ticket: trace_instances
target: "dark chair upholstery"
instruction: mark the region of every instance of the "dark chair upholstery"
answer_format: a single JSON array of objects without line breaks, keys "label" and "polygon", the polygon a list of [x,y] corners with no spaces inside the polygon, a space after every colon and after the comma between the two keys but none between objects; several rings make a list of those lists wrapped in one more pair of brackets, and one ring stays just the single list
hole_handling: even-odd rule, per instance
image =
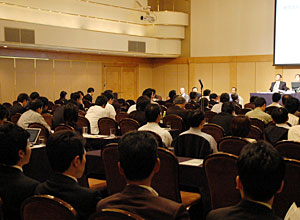
[{"label": "dark chair upholstery", "polygon": [[126,112],[118,112],[116,115],[116,122],[119,124],[121,120],[125,118],[129,118],[129,114]]},{"label": "dark chair upholstery", "polygon": [[272,111],[277,108],[279,107],[273,106],[269,106],[271,107],[267,107],[265,110],[265,112],[269,114],[270,116],[272,112]]},{"label": "dark chair upholstery", "polygon": [[92,102],[88,101],[90,100],[83,99],[82,102],[83,100],[84,108],[88,108],[87,109],[91,107],[92,106]]},{"label": "dark chair upholstery", "polygon": [[79,129],[80,127],[81,131],[83,127],[87,127],[88,131],[87,131],[89,135],[91,132],[90,123],[88,119],[84,117],[79,115],[78,118],[77,122],[76,123]]},{"label": "dark chair upholstery", "polygon": [[135,214],[124,210],[116,209],[102,209],[101,211],[94,214],[90,216],[89,220],[144,220],[144,219]]},{"label": "dark chair upholstery", "polygon": [[172,143],[172,147],[174,147],[175,153],[178,156],[196,158],[204,159],[205,157],[213,152],[208,141],[204,138],[198,135],[190,134],[184,134],[186,135],[181,135],[176,138]]},{"label": "dark chair upholstery", "polygon": [[251,125],[250,130],[250,131],[247,137],[250,138],[257,140],[261,140],[262,138],[262,133],[261,129],[254,125]]},{"label": "dark chair upholstery", "polygon": [[153,135],[157,142],[159,147],[165,148],[165,146],[163,142],[162,143],[162,138],[160,137],[161,136],[156,133],[152,131],[144,131],[150,133],[152,135]]},{"label": "dark chair upholstery", "polygon": [[285,158],[286,170],[283,191],[279,194],[275,195],[275,197],[273,207],[274,213],[280,217],[283,218],[294,201],[299,207],[300,201],[300,189],[299,185],[300,179],[300,161],[298,160],[291,159]]},{"label": "dark chair upholstery", "polygon": [[223,127],[220,126],[212,123],[208,123],[207,125],[206,123],[202,129],[202,132],[209,134],[214,137],[215,141],[218,143],[224,136],[224,131]]},{"label": "dark chair upholstery", "polygon": [[209,155],[205,160],[204,165],[205,171],[209,186],[211,201],[211,208],[214,209],[230,206],[237,204],[240,200],[240,194],[238,190],[236,190],[236,177],[238,174],[236,163],[238,156],[226,153],[217,153]]},{"label": "dark chair upholstery", "polygon": [[21,116],[21,114],[19,113],[17,113],[10,116],[10,121],[14,123],[15,124],[17,124],[18,121]]},{"label": "dark chair upholstery", "polygon": [[204,116],[205,114],[205,118],[206,118],[208,123],[210,123],[215,115],[217,115],[217,113],[212,111],[205,111]]},{"label": "dark chair upholstery", "polygon": [[106,117],[102,118],[101,117],[98,121],[98,123],[99,133],[102,135],[110,135],[110,129],[113,128],[114,128],[117,133],[117,127],[118,125],[114,119]]},{"label": "dark chair upholstery", "polygon": [[247,103],[244,105],[244,109],[245,108],[255,109],[255,104],[253,103]]},{"label": "dark chair upholstery", "polygon": [[280,141],[276,143],[274,147],[279,151],[282,156],[288,158],[293,159],[300,160],[300,142],[295,141],[291,141],[285,140],[284,141]]},{"label": "dark chair upholstery", "polygon": [[22,203],[21,208],[21,215],[23,220],[40,220],[44,219],[51,220],[73,220],[78,219],[78,215],[76,211],[71,205],[66,202],[62,200],[49,195],[37,195],[28,198]]},{"label": "dark chair upholstery", "polygon": [[75,129],[69,125],[63,124],[61,124],[57,126],[54,131],[55,132],[59,131],[64,130],[74,131]]},{"label": "dark chair upholstery", "polygon": [[218,149],[219,151],[228,153],[233,154],[239,156],[240,153],[242,149],[245,145],[249,143],[248,141],[242,138],[238,137],[234,137],[230,136],[222,138],[218,144]]},{"label": "dark chair upholstery", "polygon": [[43,125],[39,123],[32,123],[27,127],[32,128],[40,128],[41,130],[40,135],[39,133],[39,137],[41,137],[45,138],[45,142],[47,140],[49,136],[49,132],[47,128]]},{"label": "dark chair upholstery", "polygon": [[183,128],[183,120],[180,116],[173,114],[169,114],[171,115],[166,115],[163,119],[163,123],[165,127],[169,123],[171,124],[171,128],[174,129],[182,130]]},{"label": "dark chair upholstery", "polygon": [[130,131],[134,131],[138,130],[139,126],[139,124],[136,120],[129,118],[125,118],[121,120],[119,124],[120,126],[121,134],[123,135],[128,132]]},{"label": "dark chair upholstery", "polygon": [[51,129],[53,125],[53,116],[52,115],[48,113],[46,113],[42,114],[42,115],[44,119],[50,127]]},{"label": "dark chair upholstery", "polygon": [[251,108],[243,108],[242,110],[241,108],[238,114],[240,115],[244,115],[248,112],[252,110]]},{"label": "dark chair upholstery", "polygon": [[256,118],[250,118],[250,124],[256,126],[261,129],[262,133],[263,132],[265,127],[265,123],[261,120]]}]

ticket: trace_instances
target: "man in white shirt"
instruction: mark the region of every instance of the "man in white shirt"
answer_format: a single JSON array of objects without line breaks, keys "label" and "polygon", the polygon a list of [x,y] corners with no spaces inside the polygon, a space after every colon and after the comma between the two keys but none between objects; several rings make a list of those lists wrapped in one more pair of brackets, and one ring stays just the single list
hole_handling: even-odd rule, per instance
[{"label": "man in white shirt", "polygon": [[220,103],[215,104],[212,108],[211,111],[218,113],[221,113],[222,111],[222,106],[224,102],[229,102],[230,98],[228,93],[222,93],[220,97]]},{"label": "man in white shirt", "polygon": [[150,104],[146,107],[145,111],[145,115],[147,120],[147,124],[143,126],[138,129],[140,131],[151,131],[157,134],[162,138],[162,142],[164,143],[166,147],[170,147],[173,139],[172,138],[172,137],[168,131],[160,127],[158,123],[160,122],[161,118],[161,109],[159,105],[157,104]]},{"label": "man in white shirt", "polygon": [[29,110],[23,113],[19,119],[17,123],[20,127],[25,128],[23,129],[28,128],[29,125],[33,123],[37,123],[42,124],[50,133],[51,129],[47,122],[46,122],[41,114],[42,112],[43,103],[41,100],[37,100],[32,102],[29,104]]},{"label": "man in white shirt", "polygon": [[189,95],[185,94],[185,88],[180,88],[180,94],[184,99],[185,97],[186,102],[189,102]]},{"label": "man in white shirt", "polygon": [[243,102],[243,98],[242,97],[238,95],[237,93],[237,88],[236,87],[232,87],[230,97],[230,101],[232,101],[231,95],[236,94],[238,97],[238,105],[239,103],[242,107],[244,105]]},{"label": "man in white shirt", "polygon": [[105,108],[105,107],[107,104],[107,100],[106,96],[98,96],[95,102],[95,105],[90,107],[88,110],[86,115],[84,116],[89,120],[91,128],[91,133],[94,134],[99,134],[98,121],[101,118],[108,117],[108,112]]},{"label": "man in white shirt", "polygon": [[112,92],[107,90],[107,91],[104,92],[103,95],[106,96],[107,100],[108,100],[106,105],[105,107],[106,112],[107,110],[108,116],[106,116],[115,120],[116,113],[115,109],[112,104],[113,102],[113,96]]},{"label": "man in white shirt", "polygon": [[272,98],[273,103],[267,106],[268,107],[273,107],[271,106],[278,107],[280,107],[278,108],[282,107],[279,103],[279,102],[281,98],[281,94],[279,93],[273,93]]}]

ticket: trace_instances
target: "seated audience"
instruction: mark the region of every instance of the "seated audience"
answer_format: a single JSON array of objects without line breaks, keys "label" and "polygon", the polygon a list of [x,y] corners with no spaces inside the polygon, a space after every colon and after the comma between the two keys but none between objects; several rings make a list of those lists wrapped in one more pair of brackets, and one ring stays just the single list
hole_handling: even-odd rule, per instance
[{"label": "seated audience", "polygon": [[[80,95],[79,101],[78,102],[79,110],[84,111],[85,111],[83,101],[84,93],[81,91],[76,92]],[[72,96],[72,94],[70,95]],[[72,99],[72,97],[70,98]]]},{"label": "seated audience", "polygon": [[199,103],[197,103],[198,98],[197,97],[197,93],[195,92],[191,92],[190,94],[190,98],[189,103],[193,105],[194,106],[193,109],[196,109],[200,107]]},{"label": "seated audience", "polygon": [[206,98],[209,102],[210,98],[211,90],[207,89],[206,88],[203,92],[203,98]]},{"label": "seated audience", "polygon": [[222,93],[220,97],[220,103],[218,103],[214,105],[213,106],[211,110],[212,111],[218,113],[220,113],[222,110],[222,106],[224,102],[229,102],[229,100],[230,98],[228,93]]},{"label": "seated audience", "polygon": [[251,127],[251,123],[249,118],[247,117],[249,116],[238,115],[232,119],[230,127],[231,135],[236,137],[240,137],[246,139],[248,142],[253,143],[251,142],[256,142],[256,140],[251,138],[247,138],[247,137],[249,134]]},{"label": "seated audience", "polygon": [[78,213],[81,219],[87,219],[95,211],[97,202],[101,199],[100,195],[95,191],[88,188],[79,186],[76,179],[81,178],[84,172],[86,160],[86,153],[84,148],[85,140],[77,132],[71,131],[60,131],[51,135],[48,140],[46,146],[46,151],[50,165],[55,174],[49,178],[46,182],[39,184],[35,190],[35,194],[42,195],[48,194],[61,199],[69,203]]},{"label": "seated audience", "polygon": [[256,118],[261,120],[266,124],[267,124],[272,121],[272,119],[270,115],[264,112],[266,107],[266,103],[265,99],[261,97],[257,97],[254,102],[255,108],[255,109],[246,113],[246,117],[247,116],[250,118]]},{"label": "seated audience", "polygon": [[176,95],[176,90],[171,90],[169,93],[169,99],[164,102],[166,103],[171,103],[172,104]]},{"label": "seated audience", "polygon": [[147,120],[147,124],[143,126],[138,129],[140,131],[151,131],[157,134],[161,137],[162,141],[166,147],[170,147],[173,139],[169,132],[160,127],[158,123],[160,122],[162,116],[161,115],[161,109],[159,105],[157,104],[149,104],[145,109],[145,115]]},{"label": "seated audience", "polygon": [[282,97],[282,104],[285,105],[287,100],[291,99],[293,97],[289,94],[284,94]]},{"label": "seated audience", "polygon": [[[125,188],[121,193],[117,193],[102,200],[97,204],[97,211],[101,211],[101,209],[122,209],[136,214],[144,219],[183,220],[183,219],[188,220],[189,218],[184,206],[171,200],[161,197],[157,193],[151,186],[151,182],[154,175],[159,171],[160,165],[160,161],[157,155],[157,143],[151,134],[144,132],[130,132],[121,138],[119,145],[119,161],[118,165],[120,173],[125,177],[127,184]],[[153,107],[155,104],[151,104]]]},{"label": "seated audience", "polygon": [[64,108],[64,120],[65,124],[70,126],[74,128],[74,129],[80,133],[82,133],[82,129],[76,124],[78,120],[78,106],[71,102],[69,102]]},{"label": "seated audience", "polygon": [[256,98],[259,98],[256,96],[251,96],[250,98],[250,102],[245,104],[244,107],[244,108],[248,108],[255,109],[255,104],[254,103]]},{"label": "seated audience", "polygon": [[288,132],[290,128],[290,125],[287,124],[288,118],[288,111],[284,108],[280,107],[282,108],[277,108],[272,111],[272,117],[273,121],[277,124],[273,125],[271,125],[264,129],[264,133],[265,139],[273,145],[275,145],[275,143],[281,140],[287,140],[288,138]]},{"label": "seated audience", "polygon": [[238,114],[240,109],[242,109],[242,105],[239,104],[238,96],[235,92],[235,94],[231,94],[232,103],[233,103],[235,111],[235,114]]},{"label": "seated audience", "polygon": [[8,117],[9,117],[9,111],[4,106],[0,104],[0,125],[2,125],[6,122]]},{"label": "seated audience", "polygon": [[39,100],[43,102],[42,113],[42,114],[49,113],[50,113],[48,110],[48,105],[49,103],[48,98],[44,97],[43,97],[42,96],[38,98]]},{"label": "seated audience", "polygon": [[209,100],[209,106],[212,106],[210,107],[214,106],[214,105],[219,103],[218,100],[218,95],[216,93],[212,93],[211,95],[210,93]]},{"label": "seated audience", "polygon": [[67,93],[68,92],[62,91],[60,93],[60,98],[53,103],[57,104],[64,105],[67,101],[66,97]]},{"label": "seated audience", "polygon": [[231,123],[233,118],[234,118],[234,107],[232,103],[233,102],[226,102],[222,103],[222,112],[214,116],[211,122],[211,123],[219,125],[224,128],[224,135],[227,136],[231,135],[230,126]]},{"label": "seated audience", "polygon": [[99,134],[98,120],[101,118],[107,117],[109,116],[108,112],[105,108],[106,104],[107,106],[107,100],[106,96],[102,95],[103,96],[98,96],[95,102],[95,105],[90,107],[87,112],[85,116],[89,121],[90,122],[91,130],[91,134]]},{"label": "seated audience", "polygon": [[193,87],[192,89],[193,90],[191,91],[196,93],[196,98],[197,96],[196,101],[196,102],[200,100],[201,97],[201,93],[198,92],[198,88],[197,87]]},{"label": "seated audience", "polygon": [[291,97],[285,101],[284,107],[287,109],[288,113],[288,118],[289,116],[288,123],[292,126],[294,126],[299,124],[299,117],[298,117],[295,115],[294,115],[298,109],[299,105],[299,100],[297,98]]},{"label": "seated audience", "polygon": [[236,100],[239,105],[243,106],[243,98],[237,94],[237,88],[236,87],[232,87],[230,97],[230,101],[234,101],[232,97],[234,95],[238,96],[237,97]]},{"label": "seated audience", "polygon": [[273,93],[272,98],[272,104],[271,104],[266,107],[273,107],[271,106],[278,107],[282,107],[279,103],[279,102],[281,99],[281,94],[279,93]]},{"label": "seated audience", "polygon": [[132,112],[129,114],[129,118],[136,119],[134,120],[138,121],[140,126],[146,125],[147,121],[145,114],[145,109],[148,104],[150,104],[150,99],[146,96],[141,96],[137,99],[137,103],[136,106],[137,110]]},{"label": "seated audience", "polygon": [[26,93],[23,93],[19,94],[17,98],[17,102],[11,107],[10,111],[10,115],[14,115],[14,114],[18,113],[22,114],[23,113],[26,111],[26,107],[28,103],[29,99],[29,97]]},{"label": "seated audience", "polygon": [[214,210],[209,213],[206,219],[209,220],[223,220],[250,219],[273,220],[277,220],[281,219],[273,214],[272,207],[274,199],[274,195],[281,192],[284,184],[285,166],[283,159],[277,150],[267,142],[259,141],[256,143],[249,143],[243,148],[237,162],[238,175],[236,178],[236,187],[240,192],[242,201],[234,206]]},{"label": "seated audience", "polygon": [[107,105],[106,103],[105,110],[107,111],[107,115],[109,116],[106,116],[115,120],[116,113],[115,109],[112,104],[113,102],[113,94],[112,92],[107,90],[108,91],[104,91],[103,95],[106,96],[107,100]]},{"label": "seated audience", "polygon": [[94,92],[94,88],[88,88],[87,93],[87,94],[82,98],[89,101],[92,103],[92,99]]},{"label": "seated audience", "polygon": [[28,110],[22,114],[17,123],[20,127],[25,128],[23,129],[28,128],[31,123],[37,123],[42,124],[50,133],[51,129],[50,127],[47,123],[41,114],[42,112],[43,102],[38,99],[35,101],[31,102],[29,106],[29,110]]},{"label": "seated audience", "polygon": [[188,102],[190,98],[188,97],[190,96],[185,93],[185,88],[180,88],[180,96],[182,96],[186,101],[187,102]]},{"label": "seated audience", "polygon": [[30,100],[32,101],[36,101],[40,96],[38,92],[32,92],[30,95]]},{"label": "seated audience", "polygon": [[201,130],[203,127],[205,122],[204,119],[204,114],[202,111],[198,110],[196,111],[195,111],[190,119],[190,129],[180,134],[180,136],[186,134],[194,134],[202,137],[208,141],[210,145],[212,152],[215,153],[218,151],[217,148],[217,144],[215,140],[212,136],[201,131]]},{"label": "seated audience", "polygon": [[[158,104],[155,102],[153,102],[154,95],[154,91],[156,91],[151,88],[148,88],[144,90],[142,94],[142,96],[146,96],[150,99],[151,103],[153,103]],[[134,111],[138,109],[136,109],[136,105],[135,102],[132,106],[131,104],[127,112],[129,114]]]},{"label": "seated audience", "polygon": [[39,182],[28,177],[23,174],[22,167],[30,161],[31,152],[30,145],[28,139],[30,135],[27,131],[14,124],[8,123],[0,126],[0,185],[0,196],[3,201],[3,205],[2,209],[4,213],[4,219],[11,220],[21,219],[20,214],[20,207],[23,201],[34,194],[34,191]]},{"label": "seated audience", "polygon": [[120,107],[120,111],[123,112],[127,112],[127,111],[129,107],[126,102],[125,99],[121,98],[119,99],[117,99],[118,104],[119,102]]}]

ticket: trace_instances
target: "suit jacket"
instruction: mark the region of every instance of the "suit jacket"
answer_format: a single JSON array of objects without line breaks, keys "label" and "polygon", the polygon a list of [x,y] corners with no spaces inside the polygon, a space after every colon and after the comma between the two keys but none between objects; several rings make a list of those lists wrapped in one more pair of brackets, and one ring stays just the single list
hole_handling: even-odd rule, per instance
[{"label": "suit jacket", "polygon": [[224,220],[222,219],[231,220],[252,219],[259,220],[278,220],[282,219],[278,217],[273,214],[271,209],[261,204],[245,200],[242,200],[241,202],[234,206],[223,208],[217,209],[210,212],[207,217],[206,220]]},{"label": "suit jacket", "polygon": [[139,122],[140,127],[146,124],[147,122],[146,118],[145,113],[144,111],[134,111],[129,114],[129,118],[131,118]]},{"label": "suit jacket", "polygon": [[82,98],[89,101],[92,103],[92,96],[90,94],[87,94]]},{"label": "suit jacket", "polygon": [[166,112],[166,115],[174,114],[180,116],[183,120],[183,130],[185,130],[189,129],[190,126],[189,123],[190,112],[186,110],[181,108],[178,106],[174,105],[174,106],[169,107]]},{"label": "suit jacket", "polygon": [[227,136],[231,135],[230,126],[232,120],[234,116],[231,114],[222,112],[214,116],[211,122],[212,123],[219,125],[224,128],[225,136]]},{"label": "suit jacket", "polygon": [[0,195],[3,201],[3,205],[4,219],[13,220],[20,219],[20,207],[22,203],[25,199],[34,195],[34,191],[39,182],[28,177],[24,175],[22,171],[18,169],[13,167],[5,166],[0,165]]},{"label": "suit jacket", "polygon": [[79,186],[77,182],[71,178],[60,173],[56,173],[49,179],[45,182],[38,185],[34,193],[40,195],[44,194],[48,194],[54,196],[63,200],[69,203],[78,213],[81,219],[86,219],[95,211],[97,202],[101,199],[100,194],[97,192],[88,188],[83,187]]},{"label": "suit jacket", "polygon": [[158,196],[154,195],[153,193],[146,189],[136,185],[127,185],[124,190],[120,193],[115,194],[100,201],[97,205],[97,211],[107,208],[111,208],[122,209],[134,213],[147,220],[188,220],[189,216],[185,209],[183,205],[168,199]]},{"label": "suit jacket", "polygon": [[[279,90],[284,90],[284,91],[288,90],[287,85],[286,87],[286,82],[280,81]],[[273,88],[275,84],[275,82],[272,82],[269,90],[272,92],[273,92]]]},{"label": "suit jacket", "polygon": [[61,106],[60,106],[54,111],[53,116],[53,126],[54,130],[59,124],[66,122],[64,120],[64,108],[65,106],[63,105]]},{"label": "suit jacket", "polygon": [[17,103],[11,107],[10,111],[10,115],[12,115],[18,113],[22,114],[23,113],[26,111],[26,107],[25,109],[20,103]]}]

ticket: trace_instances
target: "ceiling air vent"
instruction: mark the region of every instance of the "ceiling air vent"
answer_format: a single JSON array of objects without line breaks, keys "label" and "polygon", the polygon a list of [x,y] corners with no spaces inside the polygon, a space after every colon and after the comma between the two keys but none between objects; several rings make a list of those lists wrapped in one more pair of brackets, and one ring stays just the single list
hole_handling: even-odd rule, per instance
[{"label": "ceiling air vent", "polygon": [[5,37],[5,41],[10,42],[16,42],[21,43],[34,44],[35,42],[35,34],[34,30],[23,29],[11,28],[5,27],[4,29]]},{"label": "ceiling air vent", "polygon": [[134,41],[128,41],[128,51],[131,52],[146,52],[146,42]]}]

